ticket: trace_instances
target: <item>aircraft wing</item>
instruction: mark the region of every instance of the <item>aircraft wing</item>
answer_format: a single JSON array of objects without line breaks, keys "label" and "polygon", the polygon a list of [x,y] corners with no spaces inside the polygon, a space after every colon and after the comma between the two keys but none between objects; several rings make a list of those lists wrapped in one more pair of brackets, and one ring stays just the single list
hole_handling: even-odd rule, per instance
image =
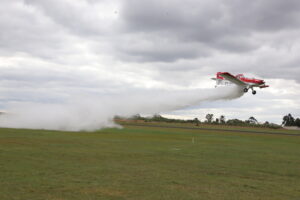
[{"label": "aircraft wing", "polygon": [[246,86],[247,84],[242,81],[231,74],[227,72],[225,72],[219,75],[220,76],[233,83],[240,86]]}]

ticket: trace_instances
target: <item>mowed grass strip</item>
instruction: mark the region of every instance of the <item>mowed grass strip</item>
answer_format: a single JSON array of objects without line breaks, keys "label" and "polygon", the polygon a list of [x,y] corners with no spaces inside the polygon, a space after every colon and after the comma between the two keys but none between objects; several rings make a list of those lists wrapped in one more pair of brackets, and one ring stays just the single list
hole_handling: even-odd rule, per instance
[{"label": "mowed grass strip", "polygon": [[296,136],[268,135],[233,133],[219,131],[185,130],[181,129],[128,126],[122,129],[109,129],[93,132],[69,132],[40,130],[0,129],[0,199],[90,199],[214,199],[300,199],[300,138]]}]

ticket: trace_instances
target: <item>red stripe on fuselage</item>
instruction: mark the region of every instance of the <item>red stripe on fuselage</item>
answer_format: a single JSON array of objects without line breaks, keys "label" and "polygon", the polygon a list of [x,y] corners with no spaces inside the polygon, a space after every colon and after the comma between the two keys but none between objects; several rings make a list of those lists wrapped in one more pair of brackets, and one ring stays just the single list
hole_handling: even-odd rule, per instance
[{"label": "red stripe on fuselage", "polygon": [[260,84],[264,84],[264,81],[259,79],[252,79],[243,77],[239,79],[242,81],[248,83]]}]

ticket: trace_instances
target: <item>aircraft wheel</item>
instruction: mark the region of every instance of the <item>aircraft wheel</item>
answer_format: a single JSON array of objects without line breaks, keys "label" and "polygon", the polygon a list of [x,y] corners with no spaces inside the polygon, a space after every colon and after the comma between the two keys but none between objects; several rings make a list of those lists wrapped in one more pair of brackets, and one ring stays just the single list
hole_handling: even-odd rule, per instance
[{"label": "aircraft wheel", "polygon": [[252,94],[255,95],[256,93],[255,89],[254,91],[253,89]]},{"label": "aircraft wheel", "polygon": [[248,88],[244,88],[244,92],[247,93],[248,92]]}]

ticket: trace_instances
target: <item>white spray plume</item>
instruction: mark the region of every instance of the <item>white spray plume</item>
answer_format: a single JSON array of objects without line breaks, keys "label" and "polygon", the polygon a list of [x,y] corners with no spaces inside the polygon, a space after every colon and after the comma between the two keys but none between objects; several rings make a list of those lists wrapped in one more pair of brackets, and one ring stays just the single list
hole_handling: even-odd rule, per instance
[{"label": "white spray plume", "polygon": [[14,103],[9,105],[6,114],[0,115],[0,127],[20,128],[41,129],[63,130],[74,131],[87,130],[89,131],[107,127],[112,127],[117,126],[113,121],[114,115],[127,116],[131,116],[138,113],[143,113],[152,114],[179,109],[209,101],[224,100],[228,100],[238,98],[243,95],[242,89],[233,85],[232,87],[225,87],[210,89],[199,89],[175,91],[170,91],[154,90],[130,92],[112,95],[107,95],[99,97],[94,96],[78,97],[73,97],[62,104],[25,103]]}]

